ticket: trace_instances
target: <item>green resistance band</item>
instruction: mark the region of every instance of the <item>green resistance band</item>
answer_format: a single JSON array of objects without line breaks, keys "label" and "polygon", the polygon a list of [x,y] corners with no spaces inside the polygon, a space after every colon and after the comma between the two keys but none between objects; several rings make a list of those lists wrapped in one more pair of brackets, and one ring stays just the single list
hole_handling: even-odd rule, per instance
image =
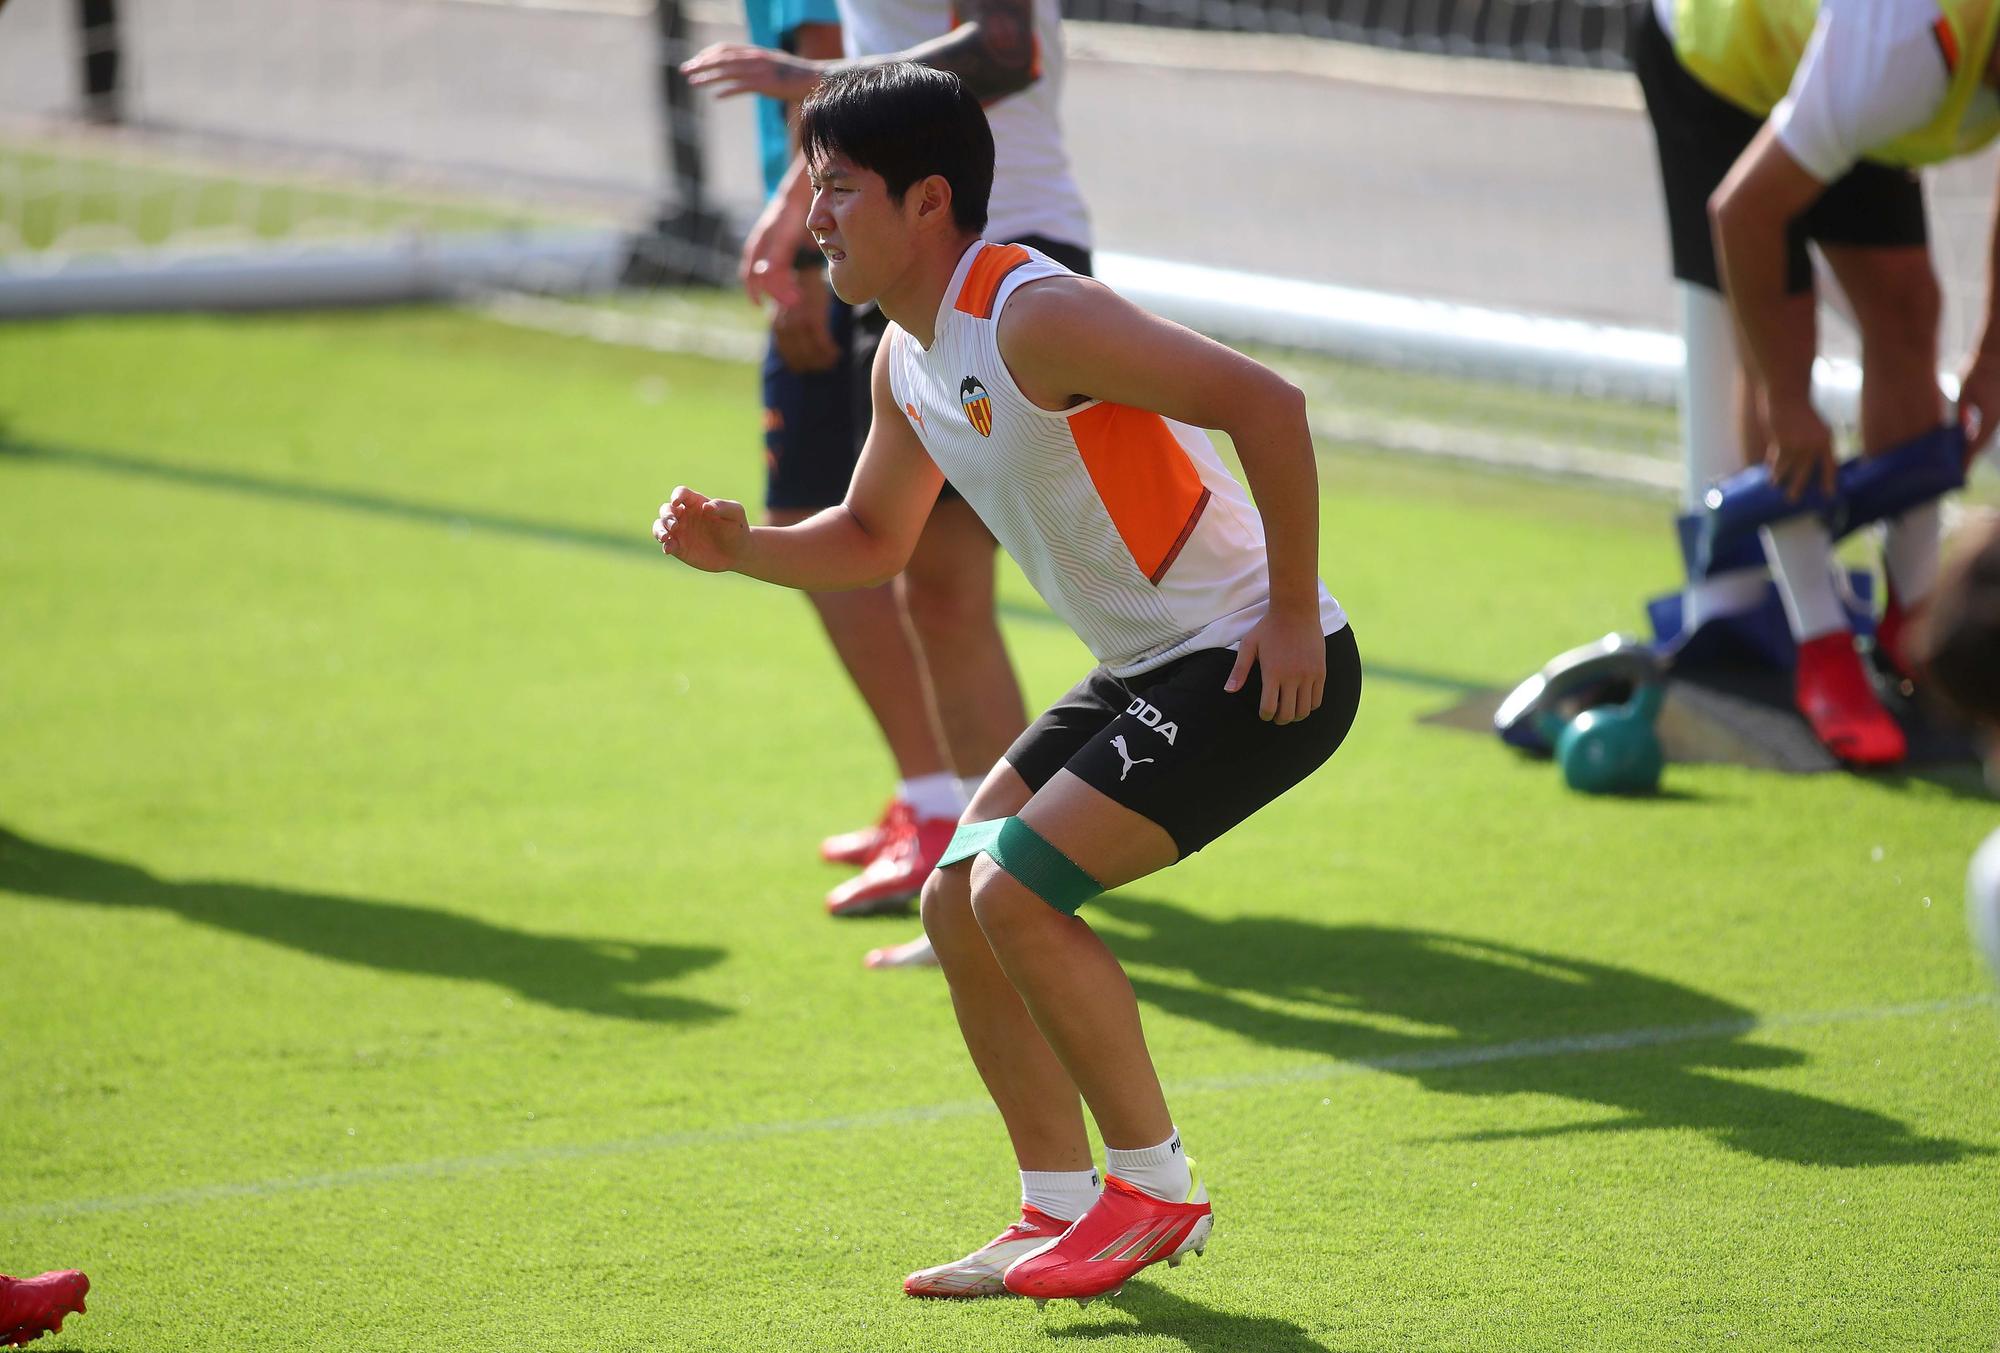
[{"label": "green resistance band", "polygon": [[1101,885],[1026,823],[1015,816],[959,826],[937,866],[946,867],[985,853],[1016,880],[1061,913],[1073,916],[1081,905],[1104,890]]}]

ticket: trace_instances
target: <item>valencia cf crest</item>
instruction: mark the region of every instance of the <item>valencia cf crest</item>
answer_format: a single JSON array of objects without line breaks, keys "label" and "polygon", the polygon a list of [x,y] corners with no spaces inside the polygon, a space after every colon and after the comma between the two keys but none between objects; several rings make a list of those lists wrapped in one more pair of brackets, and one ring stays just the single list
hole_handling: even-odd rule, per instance
[{"label": "valencia cf crest", "polygon": [[969,420],[982,437],[991,437],[993,425],[993,415],[990,397],[979,381],[971,377],[963,379],[960,390],[960,398]]}]

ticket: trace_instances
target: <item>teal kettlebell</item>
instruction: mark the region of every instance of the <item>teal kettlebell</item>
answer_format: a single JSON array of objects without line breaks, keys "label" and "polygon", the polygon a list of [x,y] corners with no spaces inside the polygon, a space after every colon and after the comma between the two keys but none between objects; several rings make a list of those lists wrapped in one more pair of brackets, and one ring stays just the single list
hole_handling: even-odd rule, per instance
[{"label": "teal kettlebell", "polygon": [[1646,794],[1658,789],[1665,758],[1654,727],[1663,703],[1663,687],[1655,682],[1640,685],[1625,703],[1588,708],[1567,724],[1556,738],[1556,756],[1569,787],[1580,792],[1598,794]]}]

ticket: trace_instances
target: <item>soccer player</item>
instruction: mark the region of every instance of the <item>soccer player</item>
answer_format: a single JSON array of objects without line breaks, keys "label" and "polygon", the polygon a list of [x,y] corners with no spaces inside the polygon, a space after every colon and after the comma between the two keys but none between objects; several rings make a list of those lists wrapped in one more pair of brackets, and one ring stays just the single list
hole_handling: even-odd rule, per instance
[{"label": "soccer player", "polygon": [[[1931,687],[1986,729],[1989,739],[1989,774],[2000,775],[2000,521],[1990,524],[1948,569],[1918,635],[1919,658]],[[2000,831],[1995,831],[1975,853],[1968,874],[1968,916],[1974,939],[2000,981]]]},{"label": "soccer player", "polygon": [[85,1298],[90,1286],[88,1278],[78,1270],[48,1271],[30,1279],[17,1279],[0,1274],[0,1345],[23,1346],[49,1332],[59,1332],[67,1315],[85,1313]]},{"label": "soccer player", "polygon": [[[685,64],[691,83],[727,96],[749,92],[796,101],[828,70],[908,59],[952,71],[987,105],[998,151],[989,232],[994,240],[1025,244],[1086,275],[1091,271],[1089,216],[1070,170],[1059,123],[1064,64],[1057,0],[841,0],[846,56],[836,61],[806,50],[782,51],[752,30],[753,45],[716,43]],[[949,483],[898,587],[919,645],[924,692],[904,702],[906,717],[934,707],[943,758],[967,776],[966,793],[1027,723],[1026,710],[994,616],[993,538]],[[895,908],[915,894],[947,842],[962,798],[939,817],[945,787],[937,777],[906,773],[897,800],[916,809],[892,807],[888,831],[827,841],[821,853],[866,864],[863,874],[829,896],[829,908],[841,916]],[[749,294],[785,303],[818,272],[792,266],[802,247],[819,260],[804,227],[809,188],[803,159],[794,159],[789,174],[771,196],[745,247],[742,271]],[[887,323],[873,305],[863,305],[839,331],[853,385],[855,439],[843,453],[814,456],[816,508],[838,503],[851,476],[868,415],[872,356]],[[869,954],[869,966],[903,966],[935,961],[922,937]],[[872,860],[867,846],[878,838],[887,843]]]},{"label": "soccer player", "polygon": [[[1756,460],[1768,460],[1777,483],[1794,496],[1815,482],[1831,488],[1835,465],[1831,435],[1809,400],[1817,331],[1808,240],[1818,246],[1852,311],[1862,344],[1861,450],[1878,454],[1937,426],[1946,416],[1937,382],[1940,293],[1931,265],[1918,167],[1969,153],[2000,134],[1995,43],[2000,7],[1972,0],[1652,0],[1635,29],[1633,55],[1656,136],[1689,359],[1682,401],[1690,504],[1698,502],[1708,482]],[[1794,698],[1821,743],[1851,765],[1887,765],[1903,759],[1906,741],[1866,680],[1838,595],[1827,527],[1809,512],[1765,529],[1764,546],[1798,650]],[[1901,676],[1915,677],[1906,641],[1938,574],[1940,509],[1934,500],[1888,522],[1884,550],[1888,597],[1877,646]],[[1963,378],[1960,414],[1982,439],[2000,408],[2000,307],[1989,303],[1984,333]],[[1763,584],[1740,576],[1696,584],[1688,596],[1688,628],[1751,604]]]},{"label": "soccer player", "polygon": [[[904,1280],[912,1295],[1095,1298],[1150,1264],[1202,1249],[1213,1221],[1206,1190],[1184,1152],[1143,1038],[1134,992],[1114,957],[1076,912],[1089,897],[1152,873],[1199,849],[1322,764],[1346,736],[1359,700],[1360,660],[1342,609],[1317,578],[1317,474],[1300,391],[1258,363],[1142,311],[1034,250],[982,240],[994,150],[984,113],[955,75],[903,63],[833,73],[805,100],[799,128],[815,191],[808,220],[844,300],[875,300],[892,322],[873,366],[874,423],[845,502],[793,528],[749,528],[741,506],[677,487],[652,527],[665,552],[693,566],[804,588],[856,587],[895,573],[915,546],[943,478],[953,480],[1054,611],[1072,626],[1101,664],[1027,729],[985,778],[923,894],[922,911],[970,1054],[1006,1124],[1021,1175],[1022,1213],[988,1245]],[[1261,508],[1226,471],[1200,427],[1229,433]],[[1107,1179],[1099,1193],[1081,1109],[1087,1105],[1107,1148]]]},{"label": "soccer player", "polygon": [[[831,862],[861,866],[861,875],[833,890],[827,905],[835,916],[907,907],[948,838],[966,797],[935,722],[924,669],[892,585],[846,592],[813,594],[811,600],[830,642],[875,722],[896,767],[898,785],[881,822],[864,830],[828,838],[820,854]],[[788,299],[775,304],[762,372],[767,523],[792,524],[842,499],[866,427],[865,410],[857,410],[853,319],[847,306],[829,293],[817,249],[811,250],[812,266],[798,270]],[[806,60],[838,57],[843,44],[834,0],[745,0],[747,27],[754,41]],[[794,156],[787,100],[761,96],[757,101],[759,147],[767,195],[777,197]]]}]

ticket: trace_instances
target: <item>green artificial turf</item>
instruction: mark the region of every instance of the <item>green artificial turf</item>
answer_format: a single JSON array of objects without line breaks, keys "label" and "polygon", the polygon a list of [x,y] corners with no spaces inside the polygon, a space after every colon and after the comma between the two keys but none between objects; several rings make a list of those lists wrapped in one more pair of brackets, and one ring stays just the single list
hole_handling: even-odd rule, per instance
[{"label": "green artificial turf", "polygon": [[[451,311],[245,319],[177,318],[11,325],[0,335],[0,1085],[0,1269],[86,1268],[92,1309],[44,1347],[126,1353],[214,1350],[1096,1349],[1197,1350],[1991,1348],[2000,1332],[2000,1022],[1961,921],[1964,861],[2000,813],[1963,783],[1672,766],[1658,799],[1587,800],[1489,739],[1418,722],[1473,689],[1508,685],[1558,649],[1640,621],[1640,599],[1671,585],[1676,560],[1662,502],[1338,453],[1322,461],[1324,574],[1352,614],[1369,674],[1357,730],[1328,768],[1196,858],[1085,908],[1129,965],[1177,1121],[1210,1182],[1219,1222],[1206,1258],[1144,1275],[1109,1305],[923,1304],[900,1296],[901,1275],[984,1242],[1008,1217],[1017,1181],[934,971],[864,972],[862,951],[915,933],[911,920],[829,921],[813,841],[876,810],[890,770],[801,599],[660,559],[646,528],[674,483],[755,499],[761,469],[754,372],[526,333]],[[1003,614],[1032,701],[1060,693],[1088,658],[1008,571]]]},{"label": "green artificial turf", "polygon": [[228,242],[326,239],[357,235],[388,236],[410,231],[459,232],[545,223],[552,213],[444,197],[408,189],[373,190],[296,175],[242,173],[160,158],[80,152],[72,148],[0,142],[0,253],[65,248],[73,251]]}]

